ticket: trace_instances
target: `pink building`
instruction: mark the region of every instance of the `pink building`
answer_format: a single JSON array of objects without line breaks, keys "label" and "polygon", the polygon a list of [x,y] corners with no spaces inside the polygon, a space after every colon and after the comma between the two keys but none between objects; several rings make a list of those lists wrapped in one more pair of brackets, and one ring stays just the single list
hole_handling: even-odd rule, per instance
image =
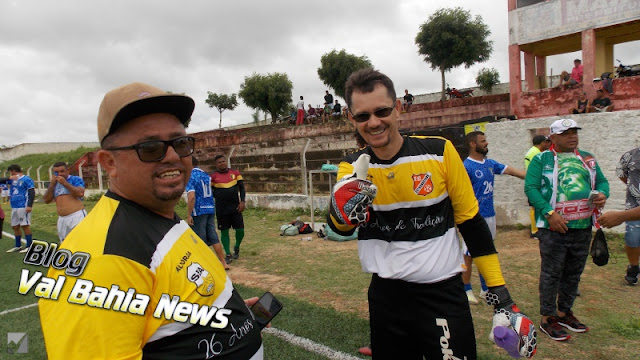
[{"label": "pink building", "polygon": [[[595,91],[602,86],[601,82],[593,80],[605,72],[613,72],[614,66],[613,45],[631,41],[640,40],[640,1],[636,0],[508,0],[509,22],[509,59],[511,112],[520,118],[531,118],[566,114],[569,108],[583,90],[590,99],[595,97]],[[582,54],[581,58],[584,71],[583,83],[577,87],[566,89],[552,89],[546,82],[546,57],[581,50]],[[613,81],[614,90],[612,95],[608,95],[616,106],[616,110],[625,110],[640,109],[640,76],[618,78]],[[528,91],[524,93],[520,85],[523,72]],[[521,68],[521,56],[524,56],[524,69]],[[567,64],[567,72],[573,64]]]}]

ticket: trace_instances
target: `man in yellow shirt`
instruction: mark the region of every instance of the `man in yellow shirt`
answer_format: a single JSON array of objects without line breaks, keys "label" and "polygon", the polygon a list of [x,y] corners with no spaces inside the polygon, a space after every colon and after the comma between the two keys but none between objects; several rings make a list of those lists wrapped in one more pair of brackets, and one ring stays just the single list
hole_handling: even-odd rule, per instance
[{"label": "man in yellow shirt", "polygon": [[[541,135],[535,135],[532,140],[533,145],[528,151],[525,156],[524,164],[525,166],[525,173],[534,156],[540,153],[549,149],[551,144],[550,140],[547,136]],[[537,232],[537,227],[535,223],[535,211],[533,207],[530,207],[530,212],[531,228],[530,237],[535,239]]]}]

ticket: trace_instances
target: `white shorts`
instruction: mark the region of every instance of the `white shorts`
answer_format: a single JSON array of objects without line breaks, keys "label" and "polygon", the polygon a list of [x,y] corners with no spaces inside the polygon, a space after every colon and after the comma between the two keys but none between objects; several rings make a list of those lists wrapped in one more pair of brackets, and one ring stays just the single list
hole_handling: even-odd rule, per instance
[{"label": "white shorts", "polygon": [[25,208],[14,208],[13,210],[12,208],[11,219],[11,225],[12,227],[19,226],[27,226],[31,225],[31,212],[27,213]]},{"label": "white shorts", "polygon": [[1,192],[1,196],[4,197],[9,197],[10,195],[10,194],[9,190],[2,190]]},{"label": "white shorts", "polygon": [[59,216],[57,224],[57,229],[60,240],[62,242],[75,226],[76,226],[85,218],[87,214],[85,209],[81,209],[71,214],[64,216]]},{"label": "white shorts", "polygon": [[[496,217],[494,216],[492,217],[484,218],[488,226],[492,236],[492,240],[495,240],[496,234]],[[465,255],[470,256],[470,254],[467,247],[465,242],[463,240],[462,244],[462,248],[464,256]]]}]

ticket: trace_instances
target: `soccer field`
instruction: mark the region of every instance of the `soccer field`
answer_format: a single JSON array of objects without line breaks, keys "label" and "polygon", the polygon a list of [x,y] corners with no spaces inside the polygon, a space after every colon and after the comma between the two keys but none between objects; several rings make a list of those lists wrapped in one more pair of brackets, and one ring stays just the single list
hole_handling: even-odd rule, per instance
[{"label": "soccer field", "polygon": [[[315,236],[313,241],[300,241],[301,236],[281,237],[278,230],[280,225],[304,213],[300,211],[274,211],[263,209],[250,209],[245,212],[246,236],[242,246],[241,258],[231,264],[229,275],[244,298],[258,296],[269,290],[284,303],[284,310],[272,321],[273,329],[263,332],[266,359],[342,359],[365,358],[356,352],[359,347],[368,344],[369,331],[366,292],[370,276],[361,272],[355,241],[341,243],[321,240]],[[566,343],[555,342],[540,334],[537,359],[640,359],[640,306],[638,300],[640,288],[625,285],[623,278],[626,263],[621,238],[610,236],[610,246],[614,257],[609,265],[597,268],[589,259],[580,288],[583,295],[576,300],[574,311],[591,329],[589,333],[576,335]],[[4,253],[14,242],[5,235],[0,242],[0,354],[0,359],[46,359],[46,354],[33,290],[24,296],[17,293],[21,269],[44,271],[42,267],[26,266],[22,261],[24,254]],[[538,287],[539,259],[536,241],[528,238],[528,230],[499,228],[496,242],[505,277],[513,297],[534,322],[538,324]],[[487,339],[492,313],[486,305],[472,305],[479,359],[510,359]],[[55,230],[55,206],[37,203],[33,209],[34,238],[47,241],[57,241]],[[7,334],[11,333],[27,333],[29,349],[27,354],[7,355]],[[477,272],[474,271],[473,282],[477,293]],[[3,230],[10,232],[8,216]],[[185,210],[182,204],[177,210],[182,217]],[[95,204],[87,201],[87,208]],[[5,204],[5,212],[11,213]]]}]

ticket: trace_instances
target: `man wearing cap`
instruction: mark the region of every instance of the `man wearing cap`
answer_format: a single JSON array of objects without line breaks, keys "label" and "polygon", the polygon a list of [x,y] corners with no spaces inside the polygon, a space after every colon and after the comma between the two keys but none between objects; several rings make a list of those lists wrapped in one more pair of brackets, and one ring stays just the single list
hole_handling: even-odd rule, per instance
[{"label": "man wearing cap", "polygon": [[[547,136],[541,135],[535,135],[532,140],[533,145],[528,151],[525,156],[524,163],[524,168],[526,173],[531,160],[536,155],[544,151],[548,150],[551,144],[551,140]],[[531,228],[530,237],[535,238],[537,233],[537,228],[535,224],[535,209],[532,207],[530,207],[530,214]]]},{"label": "man wearing cap", "polygon": [[263,359],[263,350],[259,328],[246,305],[256,303],[257,297],[244,302],[227,276],[221,263],[185,222],[175,214],[174,208],[184,192],[192,167],[191,157],[196,140],[186,134],[184,124],[190,119],[195,103],[190,97],[168,93],[158,88],[140,83],[134,83],[114,89],[105,95],[98,114],[98,137],[102,147],[97,154],[98,160],[109,177],[109,189],[88,215],[65,240],[59,251],[68,251],[75,266],[60,269],[50,268],[47,277],[53,279],[67,278],[56,299],[42,298],[38,304],[48,359],[131,359],[186,358]]},{"label": "man wearing cap", "polygon": [[584,269],[589,251],[594,210],[603,207],[609,194],[609,185],[592,154],[578,149],[578,125],[573,119],[560,119],[551,124],[550,130],[552,145],[550,149],[537,155],[530,161],[525,180],[525,192],[535,211],[541,259],[541,270],[539,287],[540,295],[541,330],[554,340],[561,341],[571,338],[563,328],[564,327],[574,332],[585,332],[590,329],[578,320],[571,311],[576,296],[581,275]]}]

